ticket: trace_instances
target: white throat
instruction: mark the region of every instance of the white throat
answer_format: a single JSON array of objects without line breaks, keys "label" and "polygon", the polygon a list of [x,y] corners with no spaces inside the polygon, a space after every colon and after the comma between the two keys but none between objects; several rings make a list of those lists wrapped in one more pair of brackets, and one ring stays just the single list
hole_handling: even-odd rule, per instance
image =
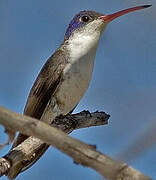
[{"label": "white throat", "polygon": [[87,35],[87,36],[82,33],[76,33],[69,41],[68,43],[69,59],[68,61],[69,65],[67,69],[69,68],[74,72],[79,72],[82,81],[85,81],[85,85],[87,89],[91,78],[91,77],[94,65],[94,60],[96,55],[96,51],[98,46],[99,36],[96,34],[91,35]]},{"label": "white throat", "polygon": [[87,35],[87,36],[82,33],[76,33],[76,34],[72,36],[72,38],[68,41],[69,45],[68,43],[68,48],[71,60],[71,61],[73,60],[77,60],[87,55],[88,55],[90,59],[91,57],[90,61],[94,61],[94,60],[96,53],[97,48],[99,39],[100,36],[97,34],[96,33],[92,35]]},{"label": "white throat", "polygon": [[[101,19],[97,19],[83,27],[83,28],[75,30],[71,35],[71,37],[69,37],[68,44],[68,49],[70,53],[71,59],[71,60],[75,60],[87,55],[91,58],[90,61],[94,61],[95,55],[96,55],[96,51],[100,37],[106,26]],[[90,53],[93,56],[91,57],[90,57]]]}]

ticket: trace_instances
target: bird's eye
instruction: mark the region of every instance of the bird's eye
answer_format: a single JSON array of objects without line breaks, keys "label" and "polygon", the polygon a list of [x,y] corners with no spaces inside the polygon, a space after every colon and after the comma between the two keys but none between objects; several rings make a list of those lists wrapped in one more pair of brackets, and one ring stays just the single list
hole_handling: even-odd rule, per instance
[{"label": "bird's eye", "polygon": [[90,17],[86,16],[82,16],[80,19],[80,21],[84,22],[88,22],[90,19]]}]

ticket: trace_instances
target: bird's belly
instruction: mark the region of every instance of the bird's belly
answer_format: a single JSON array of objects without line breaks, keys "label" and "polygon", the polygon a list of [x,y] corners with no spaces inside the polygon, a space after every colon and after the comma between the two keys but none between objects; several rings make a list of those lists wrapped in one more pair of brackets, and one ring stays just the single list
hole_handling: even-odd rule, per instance
[{"label": "bird's belly", "polygon": [[66,114],[72,110],[79,102],[88,88],[91,77],[93,66],[93,65],[94,64],[85,66],[85,63],[84,66],[74,65],[69,64],[65,70],[64,73],[63,81],[60,84],[60,85],[57,90],[55,96],[57,100],[59,107],[60,111],[61,109],[62,114]]}]

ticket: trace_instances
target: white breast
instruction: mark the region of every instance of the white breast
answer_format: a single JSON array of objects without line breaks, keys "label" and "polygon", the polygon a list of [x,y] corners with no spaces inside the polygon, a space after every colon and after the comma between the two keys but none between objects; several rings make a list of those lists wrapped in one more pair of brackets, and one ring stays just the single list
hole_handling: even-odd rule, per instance
[{"label": "white breast", "polygon": [[[59,103],[59,106],[62,112],[62,114],[66,114],[72,110],[79,102],[88,88],[90,81],[93,69],[96,52],[98,41],[93,40],[95,41],[90,42],[91,41],[89,37],[86,37],[82,39],[81,37],[77,37],[77,39],[76,39],[70,43],[69,44],[68,49],[69,47],[70,56],[69,61],[63,72],[63,80],[58,89],[56,95],[56,97]],[[94,44],[90,46],[90,45],[93,42]]]}]

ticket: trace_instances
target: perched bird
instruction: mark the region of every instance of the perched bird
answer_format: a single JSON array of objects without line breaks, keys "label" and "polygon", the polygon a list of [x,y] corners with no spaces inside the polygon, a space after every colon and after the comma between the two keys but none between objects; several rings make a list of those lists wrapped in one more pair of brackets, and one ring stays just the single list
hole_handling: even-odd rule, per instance
[{"label": "perched bird", "polygon": [[[145,8],[152,6],[150,5],[142,5],[144,6],[139,6],[120,11],[114,14],[106,15],[92,11],[82,11],[75,16],[70,23],[65,34],[64,41],[51,57],[47,61],[41,70],[31,90],[24,110],[24,114],[38,119],[50,124],[54,120],[56,116],[65,115],[73,111],[73,110],[79,102],[88,88],[91,78],[93,70],[94,65],[94,61],[99,40],[101,35],[109,22],[118,17],[133,11],[139,10]],[[41,155],[45,152],[48,147],[47,143],[46,145],[42,146],[32,159],[27,163],[20,167],[19,172],[24,170],[31,166],[35,161],[39,159]],[[14,143],[12,148],[17,146],[27,138],[27,136],[20,133]]]}]

